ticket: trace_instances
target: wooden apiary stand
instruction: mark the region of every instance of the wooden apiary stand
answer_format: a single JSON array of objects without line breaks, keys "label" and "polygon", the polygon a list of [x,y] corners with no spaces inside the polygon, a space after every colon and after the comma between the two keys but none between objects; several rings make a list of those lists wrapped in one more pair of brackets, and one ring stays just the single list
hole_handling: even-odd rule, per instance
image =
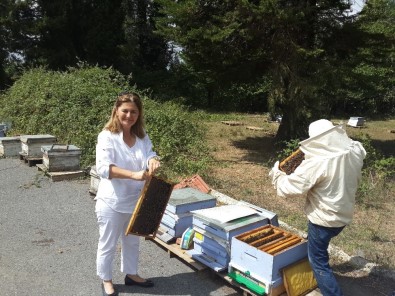
[{"label": "wooden apiary stand", "polygon": [[21,143],[19,135],[18,137],[0,137],[0,156],[9,157],[18,156],[21,149]]},{"label": "wooden apiary stand", "polygon": [[[213,275],[218,276],[236,288],[241,290],[243,296],[262,296],[255,293],[235,281],[230,277],[228,275],[226,271],[222,272],[216,272],[211,269],[207,266],[193,259],[187,252],[188,250],[182,250],[179,244],[173,243],[166,243],[157,237],[153,238],[146,238],[147,240],[151,240],[168,253],[170,257],[177,257],[183,261],[197,271],[209,270]],[[265,294],[265,296],[287,296],[284,293],[285,289],[283,285],[272,290],[270,294]]]}]

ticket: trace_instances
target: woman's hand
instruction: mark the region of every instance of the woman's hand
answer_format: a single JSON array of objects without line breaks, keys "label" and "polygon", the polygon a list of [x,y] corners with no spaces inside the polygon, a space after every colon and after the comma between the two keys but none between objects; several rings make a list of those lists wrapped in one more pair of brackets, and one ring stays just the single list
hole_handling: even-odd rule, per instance
[{"label": "woman's hand", "polygon": [[148,175],[151,176],[160,166],[160,161],[156,158],[151,158],[148,162]]},{"label": "woman's hand", "polygon": [[129,178],[139,181],[143,181],[147,180],[149,176],[149,172],[145,170],[141,170],[143,171],[133,172],[131,172],[131,177]]}]

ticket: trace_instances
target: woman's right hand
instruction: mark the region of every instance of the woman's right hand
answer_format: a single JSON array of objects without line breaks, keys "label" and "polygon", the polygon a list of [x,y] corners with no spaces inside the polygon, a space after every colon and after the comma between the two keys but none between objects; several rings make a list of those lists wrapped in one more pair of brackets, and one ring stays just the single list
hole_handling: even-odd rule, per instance
[{"label": "woman's right hand", "polygon": [[132,173],[131,175],[131,179],[137,180],[139,181],[143,181],[147,180],[149,176],[148,171],[144,170],[136,172],[130,172]]}]

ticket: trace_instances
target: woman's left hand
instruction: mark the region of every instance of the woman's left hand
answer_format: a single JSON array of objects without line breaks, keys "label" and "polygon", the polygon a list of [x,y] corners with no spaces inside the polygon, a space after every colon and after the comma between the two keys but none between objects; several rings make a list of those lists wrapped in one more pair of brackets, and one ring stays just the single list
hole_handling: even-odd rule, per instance
[{"label": "woman's left hand", "polygon": [[160,167],[160,162],[159,160],[155,158],[151,158],[148,163],[148,172],[150,176]]}]

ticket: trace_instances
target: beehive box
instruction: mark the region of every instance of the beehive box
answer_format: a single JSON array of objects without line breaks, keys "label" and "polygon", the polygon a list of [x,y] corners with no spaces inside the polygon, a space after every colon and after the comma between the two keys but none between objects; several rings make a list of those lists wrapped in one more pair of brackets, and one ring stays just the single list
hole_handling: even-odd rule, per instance
[{"label": "beehive box", "polygon": [[[261,215],[255,210],[242,205],[224,205],[211,208],[193,211],[193,225],[209,232],[229,241],[232,237],[258,227],[269,224],[270,222],[268,218]],[[230,212],[229,218],[225,218],[229,215]]]},{"label": "beehive box", "polygon": [[43,163],[49,172],[54,172],[75,171],[80,170],[80,163],[81,149],[73,145],[59,144],[53,144],[50,146],[41,146],[41,150],[43,154]]},{"label": "beehive box", "polygon": [[13,156],[18,156],[21,148],[21,144],[20,137],[0,137],[0,156],[10,157]]},{"label": "beehive box", "polygon": [[94,195],[98,194],[97,193],[98,187],[100,182],[100,178],[97,173],[96,171],[96,167],[95,165],[91,167],[90,172],[90,177],[91,175],[90,181],[90,185],[89,192]]},{"label": "beehive box", "polygon": [[160,178],[152,176],[145,184],[129,223],[125,235],[132,234],[149,238],[154,238],[158,229],[174,186],[174,184]]},{"label": "beehive box", "polygon": [[51,135],[22,135],[20,136],[21,144],[21,150],[20,154],[27,157],[37,157],[42,158],[43,154],[42,155],[41,147],[45,145],[51,145],[57,142],[57,138]]},{"label": "beehive box", "polygon": [[171,213],[179,215],[191,212],[192,211],[202,209],[211,208],[216,206],[216,198],[213,196],[206,193],[201,192],[201,191],[194,188],[182,188],[173,190],[168,203],[166,210]]},{"label": "beehive box", "polygon": [[243,205],[225,205],[212,208],[194,211],[193,212],[193,227],[197,229],[203,236],[203,241],[205,240],[205,236],[211,234],[212,236],[206,238],[214,238],[218,244],[196,244],[197,247],[187,252],[191,255],[191,257],[206,265],[215,271],[219,272],[228,268],[229,259],[228,255],[222,256],[223,248],[218,248],[218,250],[207,250],[211,247],[217,246],[223,242],[224,240],[230,244],[232,237],[258,227],[269,224],[269,219],[261,215],[255,210]]},{"label": "beehive box", "polygon": [[281,273],[282,268],[302,259],[307,257],[307,241],[299,236],[286,231],[278,227],[270,225],[266,225],[256,229],[243,233],[232,238],[231,249],[231,259],[229,266],[234,268],[246,274],[260,282],[265,284],[267,290],[269,291],[271,287],[277,287],[283,283]]},{"label": "beehive box", "polygon": [[350,117],[349,121],[348,121],[347,125],[354,127],[362,127],[364,124],[364,118],[362,117]]},{"label": "beehive box", "polygon": [[187,228],[192,226],[192,213],[186,213],[178,215],[171,213],[166,210],[162,218],[161,223],[170,228],[169,234],[170,234],[174,237],[181,237],[184,232]]}]

